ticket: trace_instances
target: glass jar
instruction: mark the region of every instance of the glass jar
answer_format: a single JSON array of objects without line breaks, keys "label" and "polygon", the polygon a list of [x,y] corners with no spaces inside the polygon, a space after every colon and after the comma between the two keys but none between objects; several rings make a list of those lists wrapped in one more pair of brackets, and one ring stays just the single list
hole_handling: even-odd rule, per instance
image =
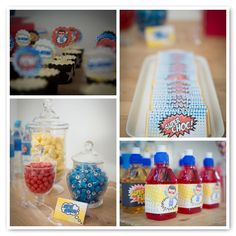
[{"label": "glass jar", "polygon": [[[68,124],[64,123],[59,120],[59,116],[54,112],[52,105],[52,99],[48,99],[43,102],[43,110],[41,114],[33,119],[33,120],[29,125],[31,136],[31,155],[33,156],[38,153],[42,152],[43,155],[48,157],[49,161],[50,160],[56,161],[56,175],[54,189],[56,193],[60,193],[64,191],[64,188],[57,183],[61,180],[65,173],[65,144],[66,132],[68,128]],[[37,162],[37,157],[34,157],[32,161]]]},{"label": "glass jar", "polygon": [[94,208],[98,207],[103,204],[103,196],[107,188],[108,184],[108,178],[106,174],[103,170],[103,161],[100,157],[97,152],[95,152],[93,147],[94,145],[92,141],[87,141],[84,147],[84,151],[77,154],[72,157],[73,163],[73,168],[67,175],[67,184],[72,197],[74,200],[88,203],[88,208]]}]

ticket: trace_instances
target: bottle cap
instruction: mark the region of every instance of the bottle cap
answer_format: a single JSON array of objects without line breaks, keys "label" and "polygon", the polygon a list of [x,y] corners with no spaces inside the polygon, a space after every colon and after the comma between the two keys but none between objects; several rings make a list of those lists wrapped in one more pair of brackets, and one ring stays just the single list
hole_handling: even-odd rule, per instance
[{"label": "bottle cap", "polygon": [[193,155],[193,150],[191,149],[187,149],[189,150],[186,150],[185,156],[184,156],[182,160],[183,160],[182,162],[184,166],[195,166],[195,157]]},{"label": "bottle cap", "polygon": [[140,153],[140,148],[138,147],[133,147],[131,156],[130,157],[130,164],[142,164],[142,159],[143,159]]},{"label": "bottle cap", "polygon": [[130,156],[132,156],[128,153],[123,153],[122,156],[122,166],[124,169],[128,169],[130,165]]},{"label": "bottle cap", "polygon": [[179,161],[179,166],[182,167],[183,165],[183,158],[180,158]]},{"label": "bottle cap", "polygon": [[152,166],[151,165],[151,159],[149,158],[143,158],[142,161],[143,166],[148,167]]},{"label": "bottle cap", "polygon": [[16,128],[20,128],[21,126],[21,122],[22,124],[21,120],[16,120],[14,126]]},{"label": "bottle cap", "polygon": [[169,157],[166,151],[166,146],[162,145],[161,145],[157,147],[157,151],[154,157],[154,160],[155,164],[169,164]]},{"label": "bottle cap", "polygon": [[206,158],[205,156],[203,163],[204,167],[214,167],[214,161],[213,156],[211,152],[207,152],[206,154]]}]

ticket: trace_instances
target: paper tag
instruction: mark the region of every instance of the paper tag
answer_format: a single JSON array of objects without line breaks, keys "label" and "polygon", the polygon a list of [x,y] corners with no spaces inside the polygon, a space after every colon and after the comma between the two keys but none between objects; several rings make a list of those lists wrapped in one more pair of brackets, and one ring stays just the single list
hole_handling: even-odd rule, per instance
[{"label": "paper tag", "polygon": [[175,41],[175,32],[174,27],[170,26],[158,26],[156,27],[147,27],[145,30],[145,36],[146,42],[149,47],[158,47],[168,45],[172,45]]},{"label": "paper tag", "polygon": [[13,57],[13,64],[14,68],[18,73],[20,75],[24,77],[27,77],[36,76],[39,72],[42,66],[42,60],[40,56],[38,51],[33,48],[28,46],[29,47],[23,47],[18,49],[15,53]]},{"label": "paper tag", "polygon": [[193,208],[200,207],[202,206],[203,196],[203,189],[202,184],[178,184],[178,194],[179,192],[178,199],[178,206],[182,208]]},{"label": "paper tag", "polygon": [[177,212],[178,190],[178,186],[175,184],[170,184],[172,185],[167,184],[163,184],[159,185],[155,184],[146,184],[145,187],[145,212],[159,214],[161,214],[173,212]]},{"label": "paper tag", "polygon": [[52,36],[52,41],[57,47],[62,48],[63,48],[70,45],[72,41],[72,33],[69,29],[69,28],[61,26],[60,26],[55,29],[54,30]]},{"label": "paper tag", "polygon": [[62,198],[58,198],[54,213],[54,218],[56,219],[74,223],[78,224],[83,225],[85,217],[88,204],[86,203],[76,201],[68,199]]},{"label": "paper tag", "polygon": [[23,30],[19,30],[16,34],[15,38],[17,45],[21,47],[28,46],[30,44],[31,40],[30,33],[28,31],[21,29]]}]

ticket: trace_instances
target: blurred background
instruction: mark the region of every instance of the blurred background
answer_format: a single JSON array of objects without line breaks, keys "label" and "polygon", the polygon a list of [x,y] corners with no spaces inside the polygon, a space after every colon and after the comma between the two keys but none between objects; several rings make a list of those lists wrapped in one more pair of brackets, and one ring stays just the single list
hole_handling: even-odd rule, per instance
[{"label": "blurred background", "polygon": [[[84,150],[84,144],[87,140],[91,140],[94,144],[94,148],[101,156],[104,160],[104,168],[109,177],[110,181],[116,181],[116,101],[114,100],[91,99],[87,100],[73,99],[53,99],[53,106],[54,110],[60,118],[60,121],[68,123],[69,127],[66,134],[66,168],[72,168],[72,163],[71,156]],[[44,99],[11,99],[10,108],[10,126],[13,131],[14,127],[14,123],[18,119],[22,121],[22,130],[26,124],[33,121],[32,120],[42,112]]]}]

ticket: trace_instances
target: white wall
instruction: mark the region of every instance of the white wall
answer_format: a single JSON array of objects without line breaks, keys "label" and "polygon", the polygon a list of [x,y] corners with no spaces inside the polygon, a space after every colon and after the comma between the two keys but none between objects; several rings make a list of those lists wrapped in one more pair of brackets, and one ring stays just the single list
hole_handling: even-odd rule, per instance
[{"label": "white wall", "polygon": [[[114,99],[54,99],[53,101],[54,109],[60,117],[61,121],[69,123],[69,129],[67,134],[66,155],[66,166],[71,169],[72,165],[71,156],[81,151],[85,141],[90,140],[94,142],[96,151],[103,156],[105,162],[104,167],[108,175],[110,180],[115,181],[116,176],[116,103]],[[25,122],[23,123],[30,122],[36,116],[38,116],[42,109],[42,104],[43,100],[37,99],[11,99],[11,127],[13,127],[15,119],[19,119]]]},{"label": "white wall", "polygon": [[200,21],[201,19],[201,11],[199,10],[169,10],[168,13],[168,19],[174,21],[182,20],[191,21]]},{"label": "white wall", "polygon": [[40,27],[46,28],[50,33],[56,26],[69,26],[78,27],[81,31],[83,35],[83,38],[80,44],[82,48],[94,48],[96,43],[96,36],[104,31],[108,30],[116,32],[116,12],[112,10],[17,10],[15,16],[20,17],[26,17],[28,22],[33,22],[37,27],[42,28]]}]

